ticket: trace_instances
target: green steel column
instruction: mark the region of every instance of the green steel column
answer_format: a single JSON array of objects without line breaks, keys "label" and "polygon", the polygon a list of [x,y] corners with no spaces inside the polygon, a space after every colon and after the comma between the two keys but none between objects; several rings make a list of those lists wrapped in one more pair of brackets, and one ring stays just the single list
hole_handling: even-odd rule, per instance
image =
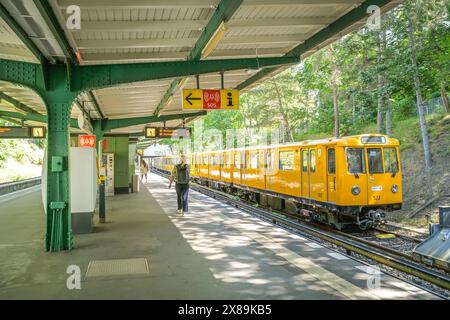
[{"label": "green steel column", "polygon": [[[48,120],[47,187],[47,225],[45,241],[45,246],[47,251],[52,251],[71,250],[73,243],[71,225],[70,204],[68,159],[69,151],[69,135],[68,124],[70,116],[70,103],[59,102],[51,102],[47,104]],[[59,161],[61,161],[61,167],[57,166]]]},{"label": "green steel column", "polygon": [[70,199],[69,184],[69,151],[70,141],[69,130],[71,106],[77,94],[76,92],[71,92],[68,88],[67,74],[62,69],[56,69],[52,74],[49,90],[40,92],[47,109],[48,123],[47,173],[47,221],[45,241],[45,247],[47,251],[55,252],[65,250],[72,250],[73,242],[71,224]]}]

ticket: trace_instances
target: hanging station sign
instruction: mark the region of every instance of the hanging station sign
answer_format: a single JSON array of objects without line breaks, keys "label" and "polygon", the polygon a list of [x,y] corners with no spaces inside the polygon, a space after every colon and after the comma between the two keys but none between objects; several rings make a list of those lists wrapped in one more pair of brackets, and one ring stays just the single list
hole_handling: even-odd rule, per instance
[{"label": "hanging station sign", "polygon": [[239,90],[227,90],[187,89],[183,89],[182,96],[182,109],[193,109],[216,110],[235,110],[239,109]]},{"label": "hanging station sign", "polygon": [[191,135],[191,129],[189,128],[179,128],[173,127],[175,128],[165,127],[146,127],[145,130],[145,137],[148,138],[189,138]]},{"label": "hanging station sign", "polygon": [[27,138],[37,139],[41,139],[46,137],[46,128],[44,127],[30,127],[10,126],[2,126],[4,127],[0,127],[0,139],[3,138],[8,138],[12,139],[16,138],[29,139]]}]

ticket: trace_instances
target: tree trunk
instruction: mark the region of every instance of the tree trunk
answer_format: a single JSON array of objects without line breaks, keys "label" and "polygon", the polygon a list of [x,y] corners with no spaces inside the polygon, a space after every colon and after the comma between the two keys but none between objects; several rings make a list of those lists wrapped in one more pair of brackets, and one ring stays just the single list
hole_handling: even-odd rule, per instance
[{"label": "tree trunk", "polygon": [[338,89],[336,84],[334,82],[333,85],[333,98],[334,112],[335,130],[335,137],[339,137],[339,117],[338,98]]},{"label": "tree trunk", "polygon": [[285,130],[285,133],[289,142],[293,142],[294,140],[292,132],[290,126],[288,116],[284,107],[282,100],[280,91],[275,79],[273,79],[272,82],[274,86],[276,93],[278,101],[280,113],[281,113]]},{"label": "tree trunk", "polygon": [[[381,134],[383,130],[382,131],[383,125],[383,121],[384,103],[385,99],[384,88],[385,84],[384,75],[382,71],[378,71],[378,82],[377,105],[377,132]],[[378,64],[378,66],[382,65],[384,62],[384,56],[386,36],[385,29],[380,33],[379,40]]]},{"label": "tree trunk", "polygon": [[355,113],[356,111],[354,98],[353,93],[351,98],[352,108],[352,125],[355,125]]},{"label": "tree trunk", "polygon": [[[423,146],[424,150],[424,154],[426,169],[431,169],[432,165],[432,160],[428,137],[426,120],[423,108],[423,101],[421,93],[421,84],[419,75],[419,71],[417,63],[414,29],[413,22],[410,14],[408,14],[408,28],[409,46],[410,50],[414,81],[415,90],[416,94],[417,106],[419,120],[422,137]],[[412,13],[412,10],[409,10],[409,13]]]},{"label": "tree trunk", "polygon": [[329,50],[332,68],[331,81],[333,99],[334,113],[334,125],[335,137],[339,137],[340,134],[339,129],[340,124],[339,121],[339,117],[338,94],[338,90],[339,72],[334,55],[334,50],[332,45],[330,45]]},{"label": "tree trunk", "polygon": [[440,88],[441,93],[441,97],[443,102],[444,107],[447,113],[450,113],[450,106],[448,96],[446,89],[446,83],[445,81],[441,81]]},{"label": "tree trunk", "polygon": [[391,112],[389,107],[386,111],[386,116],[385,114],[386,120],[386,134],[387,136],[391,136],[392,135],[391,120]]}]

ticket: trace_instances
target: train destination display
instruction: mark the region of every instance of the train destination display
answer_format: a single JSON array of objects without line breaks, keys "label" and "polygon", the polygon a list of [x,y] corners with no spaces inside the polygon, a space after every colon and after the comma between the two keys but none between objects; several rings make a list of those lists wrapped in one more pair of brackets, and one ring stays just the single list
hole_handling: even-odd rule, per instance
[{"label": "train destination display", "polygon": [[0,127],[0,138],[6,138],[15,139],[13,138],[21,139],[19,138],[26,139],[30,138],[34,139],[38,139],[45,138],[46,136],[46,128],[44,127],[30,127],[10,126],[4,126]]}]

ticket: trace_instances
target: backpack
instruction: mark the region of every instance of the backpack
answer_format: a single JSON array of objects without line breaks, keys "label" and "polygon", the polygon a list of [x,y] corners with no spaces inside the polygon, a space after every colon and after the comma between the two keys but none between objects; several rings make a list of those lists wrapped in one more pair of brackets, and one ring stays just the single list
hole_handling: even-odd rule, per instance
[{"label": "backpack", "polygon": [[188,165],[176,165],[176,182],[179,184],[188,184],[189,182],[189,169]]}]

